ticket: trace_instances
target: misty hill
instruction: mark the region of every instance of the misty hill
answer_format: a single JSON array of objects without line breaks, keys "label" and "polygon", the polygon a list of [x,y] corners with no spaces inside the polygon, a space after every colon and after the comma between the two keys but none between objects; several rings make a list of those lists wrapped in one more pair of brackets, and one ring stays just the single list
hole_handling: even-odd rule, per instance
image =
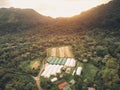
[{"label": "misty hill", "polygon": [[36,27],[37,25],[42,26],[45,24],[46,24],[50,23],[52,19],[49,17],[48,17],[41,15],[32,9],[26,9],[10,8],[1,8],[0,11],[0,31],[4,30],[7,31],[13,31],[14,29],[14,32],[18,30],[21,30],[27,28]]},{"label": "misty hill", "polygon": [[109,28],[107,29],[114,28],[120,28],[120,1],[118,0],[114,0],[108,3],[109,4],[104,4],[95,8],[92,9],[86,12],[84,12],[80,15],[73,17],[73,19],[82,25],[86,24],[84,25],[90,27],[91,27],[95,28],[93,27],[104,28]]},{"label": "misty hill", "polygon": [[[120,1],[118,0],[112,0],[114,1],[110,1],[109,3],[98,6],[87,11],[83,12],[80,14],[70,18],[59,18],[57,19],[59,24],[62,23],[63,26],[64,25],[66,24],[63,24],[66,23],[68,27],[66,28],[69,28],[69,26],[73,26],[74,28],[74,26],[82,29],[83,28],[104,28],[109,29],[116,28],[116,29],[120,28]],[[65,22],[63,23],[61,22]]]}]

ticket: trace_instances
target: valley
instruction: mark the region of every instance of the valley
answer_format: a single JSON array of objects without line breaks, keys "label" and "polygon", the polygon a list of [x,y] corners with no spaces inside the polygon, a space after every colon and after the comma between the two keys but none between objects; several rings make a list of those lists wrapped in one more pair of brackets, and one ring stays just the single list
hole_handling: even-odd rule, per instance
[{"label": "valley", "polygon": [[[31,9],[6,8],[0,8],[0,90],[57,90],[64,89],[61,87],[67,85],[66,90],[88,90],[92,88],[96,90],[119,90],[120,88],[120,33],[120,0],[114,0],[106,4],[104,4],[84,12],[80,14],[70,18],[62,18],[62,17],[54,19],[53,18],[44,16],[39,14],[35,11]],[[76,63],[74,67],[67,68],[61,71],[62,77],[60,73],[56,73],[50,72],[50,79],[40,75],[45,71],[47,65],[52,68],[54,69],[54,66],[65,65],[69,60],[67,59],[75,59]],[[82,67],[81,75],[72,75],[73,73],[78,67]],[[53,82],[56,78],[57,76],[58,81]],[[66,70],[71,72],[65,73]],[[47,59],[52,58],[51,61]],[[62,61],[64,58],[64,62]],[[81,70],[81,68],[78,69]],[[53,69],[48,69],[51,70]],[[52,63],[52,67],[51,66]]]}]

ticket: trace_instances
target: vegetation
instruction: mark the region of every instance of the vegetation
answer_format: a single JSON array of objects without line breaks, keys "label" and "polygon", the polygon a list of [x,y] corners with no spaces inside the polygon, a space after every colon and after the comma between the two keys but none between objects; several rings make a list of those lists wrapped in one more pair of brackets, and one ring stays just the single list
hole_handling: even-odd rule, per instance
[{"label": "vegetation", "polygon": [[[88,86],[94,87],[98,90],[120,90],[120,33],[120,0],[114,0],[107,4],[99,6],[81,14],[71,18],[61,18],[53,19],[39,15],[39,14],[32,10],[24,10],[12,8],[8,9],[4,8],[0,9],[0,90],[37,90],[35,81],[33,80],[32,75],[37,75],[38,71],[30,70],[29,67],[31,61],[38,59],[42,62],[46,56],[46,49],[51,47],[58,46],[71,45],[73,50],[72,50],[77,61],[83,64],[84,70],[81,76],[76,76],[78,82],[72,87],[76,90],[86,90]],[[42,83],[45,90],[58,90],[53,88],[54,84],[50,83],[49,80],[43,79],[44,84]],[[91,75],[87,74],[88,70],[90,73],[94,73],[91,81]],[[65,74],[66,78],[70,75],[66,75]],[[48,87],[45,87],[47,83]],[[21,67],[22,64],[22,69]]]}]

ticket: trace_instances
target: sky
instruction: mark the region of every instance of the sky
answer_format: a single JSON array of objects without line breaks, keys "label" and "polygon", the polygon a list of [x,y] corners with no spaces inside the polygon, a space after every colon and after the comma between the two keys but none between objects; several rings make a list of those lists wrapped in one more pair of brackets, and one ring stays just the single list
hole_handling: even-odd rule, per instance
[{"label": "sky", "polygon": [[50,16],[54,18],[59,17],[70,17],[81,13],[82,12],[87,10],[98,5],[103,4],[104,4],[110,1],[111,0],[0,0],[0,8],[3,7],[10,8],[8,7],[23,8],[31,8],[35,10],[41,14],[43,15]]}]

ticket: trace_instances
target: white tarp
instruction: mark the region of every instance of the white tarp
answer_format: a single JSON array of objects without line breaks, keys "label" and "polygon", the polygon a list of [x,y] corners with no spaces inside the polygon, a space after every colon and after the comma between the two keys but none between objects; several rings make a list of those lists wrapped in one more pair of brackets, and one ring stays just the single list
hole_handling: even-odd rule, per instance
[{"label": "white tarp", "polygon": [[78,67],[76,73],[76,75],[81,75],[82,67]]},{"label": "white tarp", "polygon": [[41,75],[42,76],[49,78],[51,75],[56,75],[56,73],[61,73],[61,67],[62,69],[63,65],[53,65],[50,64],[46,65],[45,69]]},{"label": "white tarp", "polygon": [[74,67],[76,64],[76,60],[72,58],[68,58],[65,64],[65,66],[67,66]]},{"label": "white tarp", "polygon": [[56,77],[52,79],[51,78],[51,82],[54,82],[58,80]]}]

